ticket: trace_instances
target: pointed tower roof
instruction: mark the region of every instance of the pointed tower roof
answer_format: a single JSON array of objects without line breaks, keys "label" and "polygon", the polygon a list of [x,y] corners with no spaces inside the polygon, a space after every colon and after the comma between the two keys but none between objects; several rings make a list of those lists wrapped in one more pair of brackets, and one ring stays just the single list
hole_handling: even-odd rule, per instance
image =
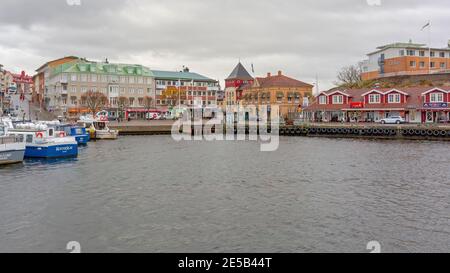
[{"label": "pointed tower roof", "polygon": [[253,78],[248,72],[243,65],[239,62],[230,75],[226,80],[236,80],[234,79],[243,80],[253,80]]}]

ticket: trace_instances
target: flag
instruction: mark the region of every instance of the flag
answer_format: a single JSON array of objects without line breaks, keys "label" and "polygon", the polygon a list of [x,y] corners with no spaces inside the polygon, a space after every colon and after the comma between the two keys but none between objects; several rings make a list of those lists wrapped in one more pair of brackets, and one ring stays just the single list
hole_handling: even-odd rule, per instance
[{"label": "flag", "polygon": [[432,26],[431,25],[431,23],[430,20],[427,24],[422,27],[421,31],[422,31],[428,27]]}]

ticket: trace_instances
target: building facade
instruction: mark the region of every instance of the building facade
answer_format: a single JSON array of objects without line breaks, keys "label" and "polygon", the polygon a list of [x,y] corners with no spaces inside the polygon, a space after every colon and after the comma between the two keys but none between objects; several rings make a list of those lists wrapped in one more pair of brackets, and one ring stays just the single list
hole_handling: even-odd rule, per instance
[{"label": "building facade", "polygon": [[127,106],[131,108],[143,107],[145,97],[150,96],[154,93],[154,80],[152,72],[147,68],[140,65],[130,64],[119,64],[106,62],[94,62],[83,59],[75,59],[49,68],[45,73],[44,89],[43,99],[47,110],[57,112],[69,117],[76,117],[83,113],[88,112],[83,101],[83,96],[87,91],[101,92],[107,97],[108,101],[106,108],[112,117],[118,116],[119,112],[119,97],[125,97],[127,100]]},{"label": "building facade", "polygon": [[239,105],[242,99],[243,91],[243,87],[254,83],[254,79],[248,72],[243,65],[239,62],[225,81],[224,103],[225,107],[235,106]]},{"label": "building facade", "polygon": [[40,67],[36,70],[36,74],[33,76],[33,80],[34,84],[33,83],[32,98],[33,102],[40,104],[42,107],[44,100],[44,95],[47,90],[46,87],[47,87],[46,83],[49,79],[50,73],[56,66],[61,65],[65,63],[75,61],[80,58],[73,56],[68,56],[62,58],[50,61],[46,63]]},{"label": "building facade", "polygon": [[156,108],[169,111],[179,105],[183,105],[189,107],[217,107],[217,97],[220,90],[220,86],[218,81],[204,76],[197,73],[190,72],[186,67],[183,71],[168,71],[152,70],[155,81],[155,88]]},{"label": "building facade", "polygon": [[275,75],[267,74],[267,77],[263,78],[257,77],[252,84],[248,84],[243,87],[243,93],[242,97],[243,105],[277,105],[280,111],[280,115],[285,118],[294,119],[298,117],[302,112],[303,108],[307,106],[312,96],[313,85],[288,77],[282,74],[282,70]]},{"label": "building facade", "polygon": [[409,123],[445,123],[450,121],[450,90],[434,87],[415,87],[413,88],[375,89],[365,89],[333,90],[320,93],[316,98],[314,103],[305,109],[307,119],[314,122],[378,122],[382,119],[391,116],[401,116]]},{"label": "building facade", "polygon": [[417,75],[433,73],[450,73],[450,40],[446,48],[429,48],[424,44],[418,44],[410,42],[408,43],[394,43],[378,47],[376,51],[368,54],[368,59],[362,62],[362,80],[369,80],[384,77],[410,75]]}]

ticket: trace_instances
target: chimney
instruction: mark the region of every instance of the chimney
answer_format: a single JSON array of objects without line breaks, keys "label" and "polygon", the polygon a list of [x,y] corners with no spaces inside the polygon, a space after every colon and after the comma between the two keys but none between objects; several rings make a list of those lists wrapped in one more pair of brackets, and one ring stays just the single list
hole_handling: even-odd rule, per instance
[{"label": "chimney", "polygon": [[271,73],[269,71],[267,74],[267,77],[271,77]]},{"label": "chimney", "polygon": [[282,76],[282,71],[280,69],[278,72],[278,76]]}]

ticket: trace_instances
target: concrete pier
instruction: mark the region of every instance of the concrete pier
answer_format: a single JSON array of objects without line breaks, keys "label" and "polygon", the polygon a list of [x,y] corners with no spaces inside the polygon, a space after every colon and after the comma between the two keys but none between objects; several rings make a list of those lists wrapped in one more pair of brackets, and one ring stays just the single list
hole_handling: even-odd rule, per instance
[{"label": "concrete pier", "polygon": [[[315,137],[358,138],[375,139],[398,139],[421,140],[429,140],[450,141],[450,124],[431,124],[427,125],[421,124],[385,125],[370,123],[360,123],[356,124],[338,123],[311,123],[295,126],[280,126],[279,132],[280,136]],[[132,121],[120,123],[112,122],[108,127],[119,130],[120,135],[166,135],[171,134],[171,129],[174,121]],[[201,133],[202,129],[193,126],[192,130],[196,130],[196,134]],[[246,133],[250,132],[247,128]],[[251,133],[257,133],[252,130]]]}]

